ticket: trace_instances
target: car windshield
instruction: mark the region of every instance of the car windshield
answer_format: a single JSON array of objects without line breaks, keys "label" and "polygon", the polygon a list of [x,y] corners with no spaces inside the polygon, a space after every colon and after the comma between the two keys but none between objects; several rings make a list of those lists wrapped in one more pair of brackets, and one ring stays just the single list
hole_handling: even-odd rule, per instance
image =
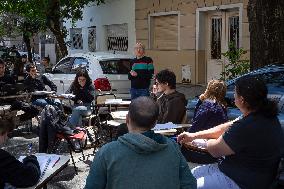
[{"label": "car windshield", "polygon": [[128,73],[130,70],[130,59],[115,59],[113,60],[104,60],[99,62],[103,71],[104,74],[128,74]]}]

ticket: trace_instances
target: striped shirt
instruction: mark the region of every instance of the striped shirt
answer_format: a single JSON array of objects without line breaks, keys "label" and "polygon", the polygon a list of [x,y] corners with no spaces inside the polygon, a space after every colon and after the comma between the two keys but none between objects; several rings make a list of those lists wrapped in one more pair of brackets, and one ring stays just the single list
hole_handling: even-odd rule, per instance
[{"label": "striped shirt", "polygon": [[149,57],[143,56],[145,57],[139,58],[134,58],[131,63],[131,69],[137,73],[137,75],[136,77],[132,76],[129,72],[128,77],[130,81],[131,79],[131,88],[138,89],[148,89],[150,85],[150,82],[153,76],[154,72],[154,68],[152,59]]}]

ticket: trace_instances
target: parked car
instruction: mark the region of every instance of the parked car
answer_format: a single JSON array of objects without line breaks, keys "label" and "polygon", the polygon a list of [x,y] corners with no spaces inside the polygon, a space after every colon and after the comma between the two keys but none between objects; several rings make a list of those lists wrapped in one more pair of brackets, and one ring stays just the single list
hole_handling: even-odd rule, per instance
[{"label": "parked car", "polygon": [[87,69],[91,79],[94,83],[95,87],[97,91],[99,90],[103,92],[111,92],[116,94],[117,98],[130,99],[130,93],[129,95],[130,86],[130,82],[128,79],[128,73],[130,70],[130,62],[133,57],[131,55],[121,54],[116,54],[108,52],[90,52],[86,53],[77,53],[69,55],[60,60],[52,69],[51,73],[45,73],[45,75],[57,85],[58,89],[58,94],[63,93],[69,88],[75,77],[77,70],[82,68]]},{"label": "parked car", "polygon": [[[277,102],[278,104],[279,112],[280,112],[278,117],[282,125],[284,126],[284,65],[270,65],[259,69],[255,70],[231,80],[226,81],[227,88],[226,99],[228,106],[228,118],[231,120],[236,118],[241,115],[241,113],[239,109],[235,106],[234,101],[234,92],[235,84],[236,80],[242,77],[249,75],[251,75],[262,78],[265,82],[267,86],[268,90],[268,98],[273,100]],[[189,119],[192,119],[194,111],[195,106],[198,102],[198,98],[197,97],[189,101],[187,106]]]}]

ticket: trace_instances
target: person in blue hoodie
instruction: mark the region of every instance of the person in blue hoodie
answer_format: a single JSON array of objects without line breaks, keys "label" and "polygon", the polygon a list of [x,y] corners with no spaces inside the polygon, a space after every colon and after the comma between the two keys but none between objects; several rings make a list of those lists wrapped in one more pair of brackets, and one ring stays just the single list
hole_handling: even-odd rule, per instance
[{"label": "person in blue hoodie", "polygon": [[159,134],[155,134],[151,129],[155,126],[159,113],[159,109],[156,103],[149,97],[139,97],[131,102],[126,120],[129,133],[119,137],[117,141],[114,141],[103,146],[96,154],[86,181],[85,189],[123,189],[127,188],[136,189],[155,189],[159,188],[168,189],[196,189],[196,180],[192,175],[185,159],[182,155],[178,146],[174,141]]}]

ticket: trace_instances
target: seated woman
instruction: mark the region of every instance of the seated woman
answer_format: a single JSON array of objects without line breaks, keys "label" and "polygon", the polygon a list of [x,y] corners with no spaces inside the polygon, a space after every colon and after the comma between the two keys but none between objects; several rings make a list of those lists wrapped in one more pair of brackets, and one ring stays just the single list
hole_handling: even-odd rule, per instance
[{"label": "seated woman", "polygon": [[[38,162],[36,156],[31,155],[24,158],[23,163],[16,159],[16,158],[6,151],[2,149],[0,149],[0,188],[4,188],[5,184],[8,183],[13,186],[18,188],[19,187],[23,188],[28,187],[35,185],[38,181],[40,177],[40,167]],[[6,141],[8,132],[9,132],[14,128],[14,124],[11,118],[0,117],[0,145],[1,145]]]},{"label": "seated woman", "polygon": [[276,176],[278,165],[284,149],[284,136],[277,116],[278,112],[276,103],[270,101],[267,97],[267,88],[264,82],[258,78],[247,76],[236,81],[235,92],[235,103],[244,116],[238,120],[225,123],[210,129],[193,133],[186,132],[179,135],[178,140],[181,144],[190,142],[195,139],[202,138],[208,139],[206,149],[214,157],[226,157],[218,164],[211,164],[194,168],[192,172],[197,179],[198,188],[240,188],[253,189],[251,188],[265,189],[269,188]]},{"label": "seated woman", "polygon": [[200,95],[199,100],[199,102],[195,109],[194,115],[192,121],[192,125],[189,129],[189,132],[195,132],[208,129],[220,124],[223,123],[227,122],[228,119],[227,114],[225,98],[226,92],[226,86],[224,82],[223,81],[215,80],[211,80],[208,84],[206,89],[204,93]]},{"label": "seated woman", "polygon": [[79,70],[76,74],[75,79],[66,93],[71,93],[75,95],[74,99],[75,106],[72,110],[72,113],[68,121],[68,125],[73,129],[78,126],[78,127],[82,126],[82,116],[86,116],[90,114],[91,112],[91,104],[95,97],[95,88],[86,70]]}]

